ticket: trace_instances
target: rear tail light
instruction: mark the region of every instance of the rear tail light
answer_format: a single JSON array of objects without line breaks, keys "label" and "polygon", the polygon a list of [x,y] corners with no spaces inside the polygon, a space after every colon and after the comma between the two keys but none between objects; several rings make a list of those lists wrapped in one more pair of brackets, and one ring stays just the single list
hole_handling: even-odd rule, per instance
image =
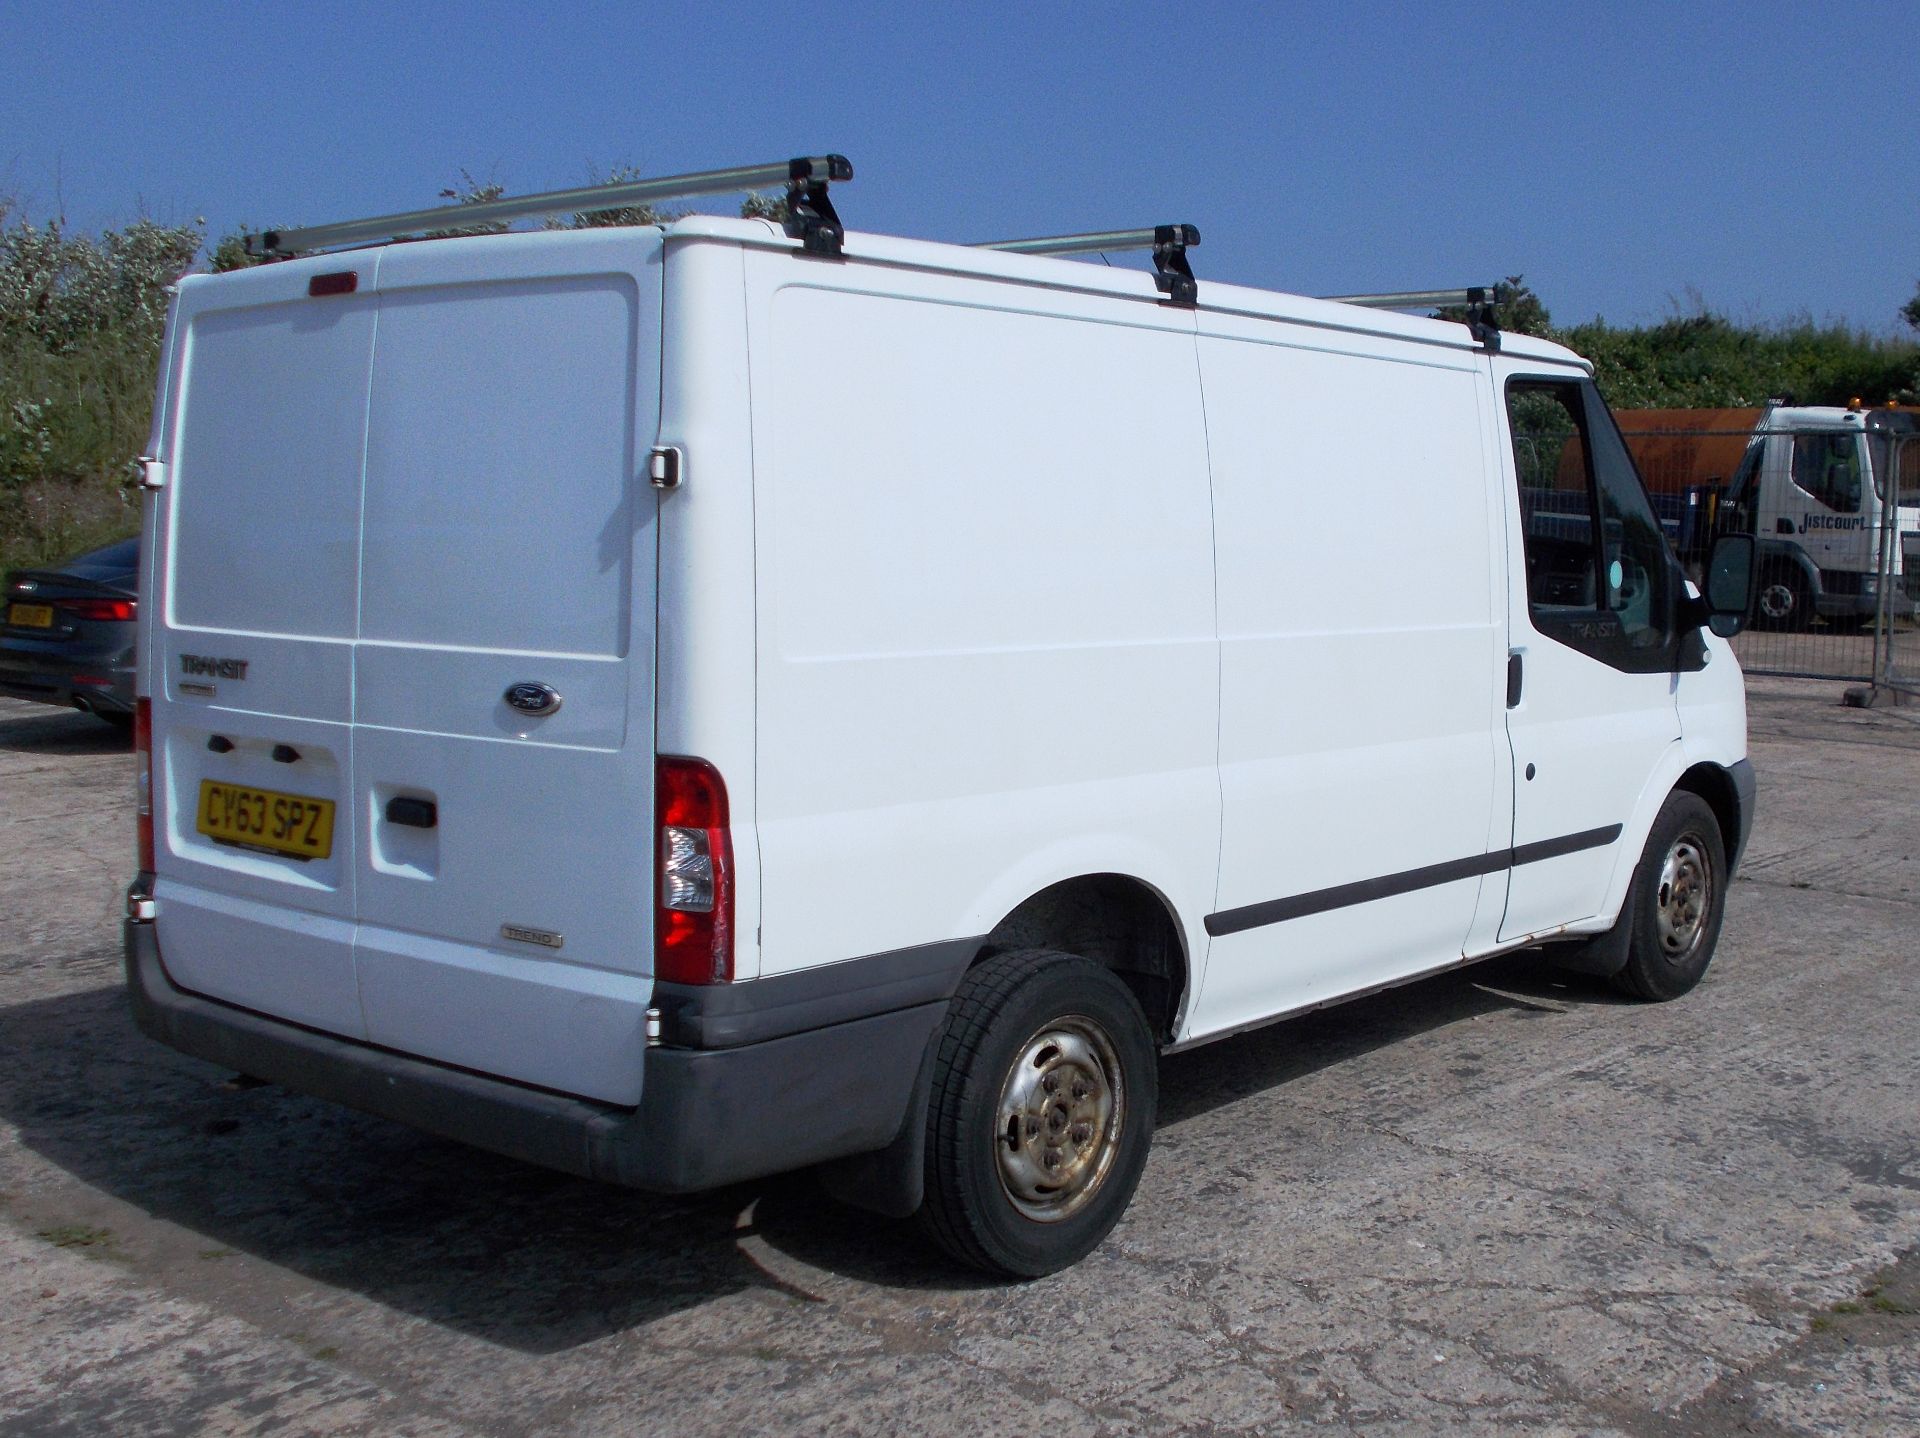
[{"label": "rear tail light", "polygon": [[733,868],[726,790],[721,774],[710,764],[700,759],[660,756],[657,766],[656,978],[669,982],[692,984],[727,983],[733,979]]},{"label": "rear tail light", "polygon": [[108,599],[90,598],[59,601],[59,608],[75,618],[87,621],[127,621],[135,618],[136,602],[129,599]]},{"label": "rear tail light", "polygon": [[134,717],[134,734],[136,805],[136,846],[138,871],[151,874],[155,867],[155,850],[151,710],[149,698],[136,698]]}]

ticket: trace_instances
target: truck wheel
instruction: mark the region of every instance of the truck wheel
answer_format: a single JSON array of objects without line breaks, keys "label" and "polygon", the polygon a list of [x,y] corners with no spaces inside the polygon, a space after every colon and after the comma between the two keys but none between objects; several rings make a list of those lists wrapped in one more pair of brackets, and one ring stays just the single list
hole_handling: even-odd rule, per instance
[{"label": "truck wheel", "polygon": [[1763,572],[1755,604],[1755,628],[1775,631],[1805,631],[1812,621],[1814,605],[1812,595],[1804,577],[1794,567],[1776,565]]},{"label": "truck wheel", "polygon": [[1083,957],[1042,950],[1022,950],[996,955],[970,972],[952,1002],[936,1056],[927,1120],[923,1227],[954,1258],[983,1270],[1016,1277],[1035,1277],[1069,1266],[1097,1247],[1118,1220],[1136,1188],[1150,1145],[1157,1091],[1157,1057],[1147,1021],[1134,994],[1110,970]]},{"label": "truck wheel", "polygon": [[1611,980],[1618,990],[1647,1001],[1665,1001],[1681,997],[1699,983],[1712,959],[1724,915],[1726,866],[1723,837],[1712,809],[1696,794],[1678,790],[1669,795],[1654,823],[1633,880],[1629,896],[1632,925],[1626,966]]}]

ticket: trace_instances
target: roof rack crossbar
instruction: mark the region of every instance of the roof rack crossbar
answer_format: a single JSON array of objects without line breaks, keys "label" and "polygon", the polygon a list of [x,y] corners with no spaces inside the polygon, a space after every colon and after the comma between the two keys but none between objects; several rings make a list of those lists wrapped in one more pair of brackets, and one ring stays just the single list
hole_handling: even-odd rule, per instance
[{"label": "roof rack crossbar", "polygon": [[976,243],[973,247],[1021,254],[1053,255],[1142,250],[1151,249],[1155,241],[1156,226],[1135,229]]},{"label": "roof rack crossbar", "polygon": [[1168,295],[1168,304],[1192,305],[1197,301],[1197,285],[1185,253],[1187,249],[1200,243],[1200,232],[1191,224],[1174,224],[1123,230],[977,243],[974,247],[1028,255],[1068,255],[1151,249],[1156,269],[1156,286]]},{"label": "roof rack crossbar", "polygon": [[843,155],[831,155],[605,184],[464,204],[457,204],[306,228],[273,230],[246,237],[247,252],[262,257],[283,258],[304,252],[398,238],[441,229],[462,229],[535,216],[614,209],[656,201],[710,194],[736,193],[777,184],[787,188],[791,216],[788,229],[813,253],[838,254],[841,228],[827,196],[827,182],[852,179],[852,165]]},{"label": "roof rack crossbar", "polygon": [[1492,292],[1492,286],[1383,293],[1325,296],[1328,300],[1376,309],[1416,309],[1454,307],[1483,303]]},{"label": "roof rack crossbar", "polygon": [[1463,307],[1467,310],[1466,322],[1475,342],[1491,353],[1498,353],[1501,344],[1493,286],[1475,286],[1452,290],[1432,290],[1323,297],[1333,301],[1374,309],[1431,309]]}]

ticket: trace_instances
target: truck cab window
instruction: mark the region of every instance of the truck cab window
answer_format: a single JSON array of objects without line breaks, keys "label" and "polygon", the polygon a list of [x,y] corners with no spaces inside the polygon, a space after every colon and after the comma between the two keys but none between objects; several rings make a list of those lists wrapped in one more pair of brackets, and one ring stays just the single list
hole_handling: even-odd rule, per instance
[{"label": "truck cab window", "polygon": [[1850,432],[1796,434],[1793,441],[1792,476],[1794,484],[1827,508],[1838,513],[1850,514],[1859,512],[1862,496],[1862,482],[1858,435]]},{"label": "truck cab window", "polygon": [[1508,385],[1507,404],[1524,537],[1530,615],[1540,633],[1622,670],[1646,672],[1669,667],[1675,575],[1665,536],[1605,405],[1590,383],[1554,380],[1514,380]]},{"label": "truck cab window", "polygon": [[1756,435],[1747,445],[1739,464],[1726,488],[1722,502],[1729,507],[1747,504],[1758,491],[1761,471],[1765,456],[1767,440],[1764,435]]}]

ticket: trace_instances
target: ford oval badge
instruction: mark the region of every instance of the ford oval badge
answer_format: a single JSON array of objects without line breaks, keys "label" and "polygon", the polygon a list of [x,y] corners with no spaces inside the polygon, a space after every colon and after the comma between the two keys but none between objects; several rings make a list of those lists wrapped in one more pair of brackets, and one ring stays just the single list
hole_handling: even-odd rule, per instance
[{"label": "ford oval badge", "polygon": [[550,685],[534,682],[519,682],[509,686],[503,696],[505,703],[517,711],[536,716],[550,715],[561,709],[562,696]]}]

